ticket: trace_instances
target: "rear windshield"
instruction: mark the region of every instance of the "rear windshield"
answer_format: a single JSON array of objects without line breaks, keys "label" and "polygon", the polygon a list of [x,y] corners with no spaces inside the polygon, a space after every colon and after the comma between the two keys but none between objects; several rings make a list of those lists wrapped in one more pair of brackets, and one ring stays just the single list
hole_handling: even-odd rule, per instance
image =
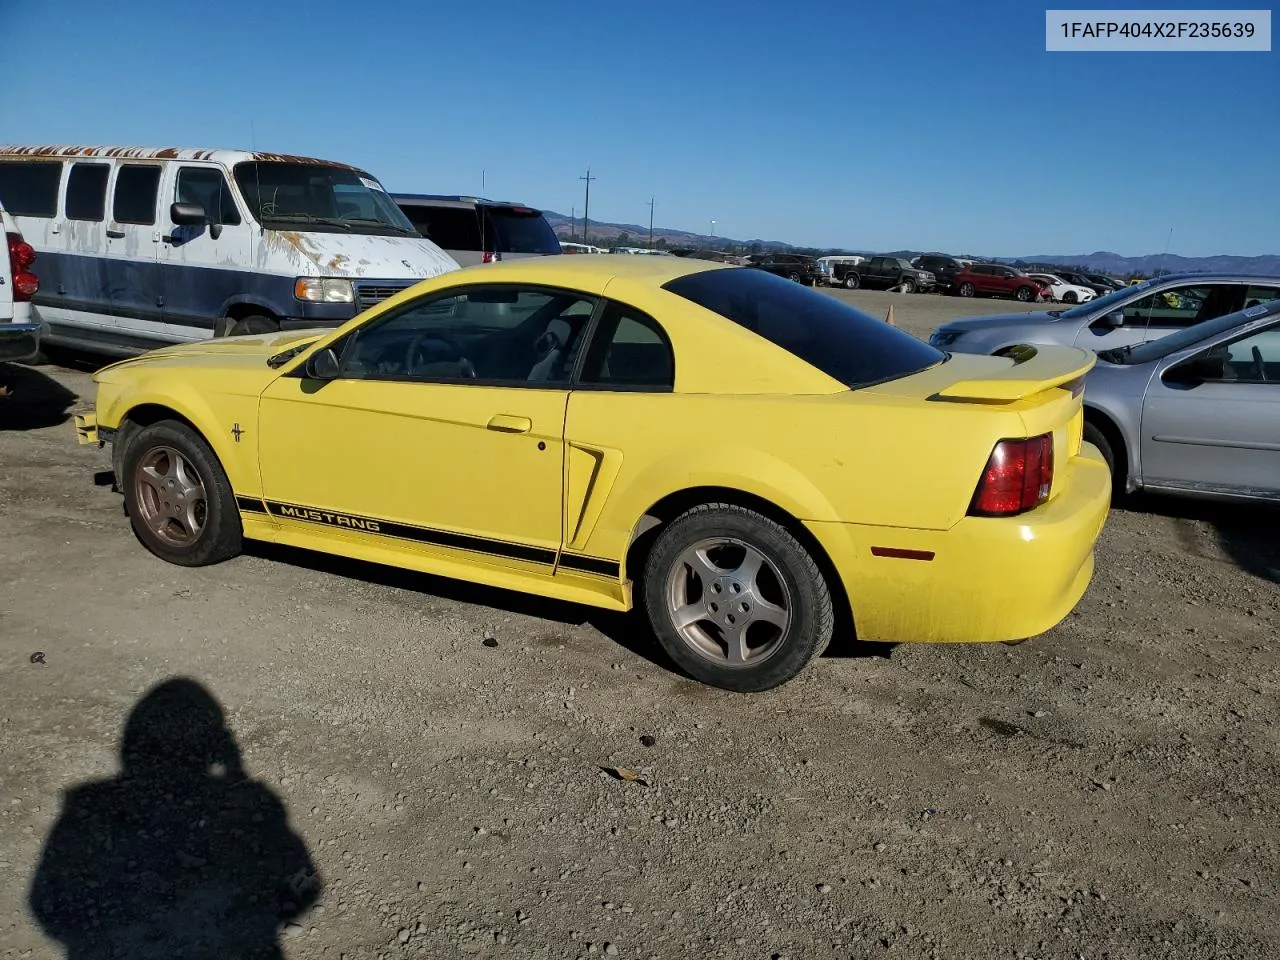
[{"label": "rear windshield", "polygon": [[540,212],[529,208],[490,206],[435,206],[427,204],[404,203],[402,209],[418,231],[446,250],[498,253],[560,254],[562,250],[556,235]]},{"label": "rear windshield", "polygon": [[539,254],[560,254],[560,244],[553,230],[539,211],[520,208],[485,207],[485,234],[486,245],[491,252]]},{"label": "rear windshield", "polygon": [[753,332],[851,388],[863,387],[911,375],[945,361],[947,355],[922,341],[837,299],[767,272],[746,268],[712,269],[680,277],[665,284],[663,288],[728,319]]}]

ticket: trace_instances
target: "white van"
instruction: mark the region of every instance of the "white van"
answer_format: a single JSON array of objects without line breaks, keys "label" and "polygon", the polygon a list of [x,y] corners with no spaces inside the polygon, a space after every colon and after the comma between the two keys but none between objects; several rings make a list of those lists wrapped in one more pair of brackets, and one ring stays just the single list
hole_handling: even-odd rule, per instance
[{"label": "white van", "polygon": [[164,344],[222,336],[337,324],[420,280],[460,268],[458,264],[435,244],[421,237],[375,178],[357,167],[304,157],[245,151],[116,147],[0,146],[0,197],[40,259],[40,285],[33,301],[47,327],[46,342],[128,357]]}]

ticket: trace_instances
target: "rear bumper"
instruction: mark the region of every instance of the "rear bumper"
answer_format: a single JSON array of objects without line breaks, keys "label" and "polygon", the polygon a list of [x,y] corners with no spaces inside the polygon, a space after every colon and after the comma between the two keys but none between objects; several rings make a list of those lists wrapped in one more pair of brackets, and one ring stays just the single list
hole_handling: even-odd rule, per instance
[{"label": "rear bumper", "polygon": [[[1049,503],[1027,514],[1010,518],[967,517],[945,532],[831,523],[806,524],[827,550],[845,584],[860,639],[887,642],[987,642],[1021,640],[1045,632],[1065,618],[1083,596],[1094,570],[1094,546],[1109,511],[1112,479],[1098,449],[1085,443],[1080,454],[1070,460],[1059,478],[1061,489]],[[911,552],[910,557],[873,555],[872,548]]]},{"label": "rear bumper", "polygon": [[19,361],[31,359],[38,354],[40,341],[43,331],[43,325],[39,323],[21,323],[5,322],[0,324],[0,361]]}]

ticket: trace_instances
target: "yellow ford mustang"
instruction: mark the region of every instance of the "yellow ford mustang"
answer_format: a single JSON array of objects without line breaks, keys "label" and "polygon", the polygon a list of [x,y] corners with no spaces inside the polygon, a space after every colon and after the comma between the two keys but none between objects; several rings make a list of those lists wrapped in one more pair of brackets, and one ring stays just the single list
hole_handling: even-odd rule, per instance
[{"label": "yellow ford mustang", "polygon": [[112,443],[115,472],[137,535],[156,555],[180,565],[210,564],[235,556],[248,536],[622,611],[641,603],[657,637],[679,666],[704,682],[736,690],[764,690],[789,680],[823,650],[840,624],[868,641],[1015,641],[1045,631],[1066,616],[1086,589],[1110,493],[1109,473],[1098,451],[1082,441],[1082,381],[1094,354],[1068,347],[1025,348],[1011,357],[950,356],[829,296],[759,270],[667,257],[578,256],[534,259],[468,268],[419,283],[335,329],[219,339],[161,349],[99,370],[96,411],[79,419],[82,443]]}]

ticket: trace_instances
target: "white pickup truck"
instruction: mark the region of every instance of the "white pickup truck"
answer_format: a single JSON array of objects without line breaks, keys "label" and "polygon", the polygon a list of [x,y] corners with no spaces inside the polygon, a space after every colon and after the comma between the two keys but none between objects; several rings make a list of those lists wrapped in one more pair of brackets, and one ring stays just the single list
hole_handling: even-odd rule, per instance
[{"label": "white pickup truck", "polygon": [[27,360],[34,358],[39,352],[41,325],[33,314],[31,300],[38,288],[38,280],[32,269],[36,256],[32,247],[25,242],[14,219],[0,205],[0,222],[5,240],[5,249],[0,251],[0,361]]}]

